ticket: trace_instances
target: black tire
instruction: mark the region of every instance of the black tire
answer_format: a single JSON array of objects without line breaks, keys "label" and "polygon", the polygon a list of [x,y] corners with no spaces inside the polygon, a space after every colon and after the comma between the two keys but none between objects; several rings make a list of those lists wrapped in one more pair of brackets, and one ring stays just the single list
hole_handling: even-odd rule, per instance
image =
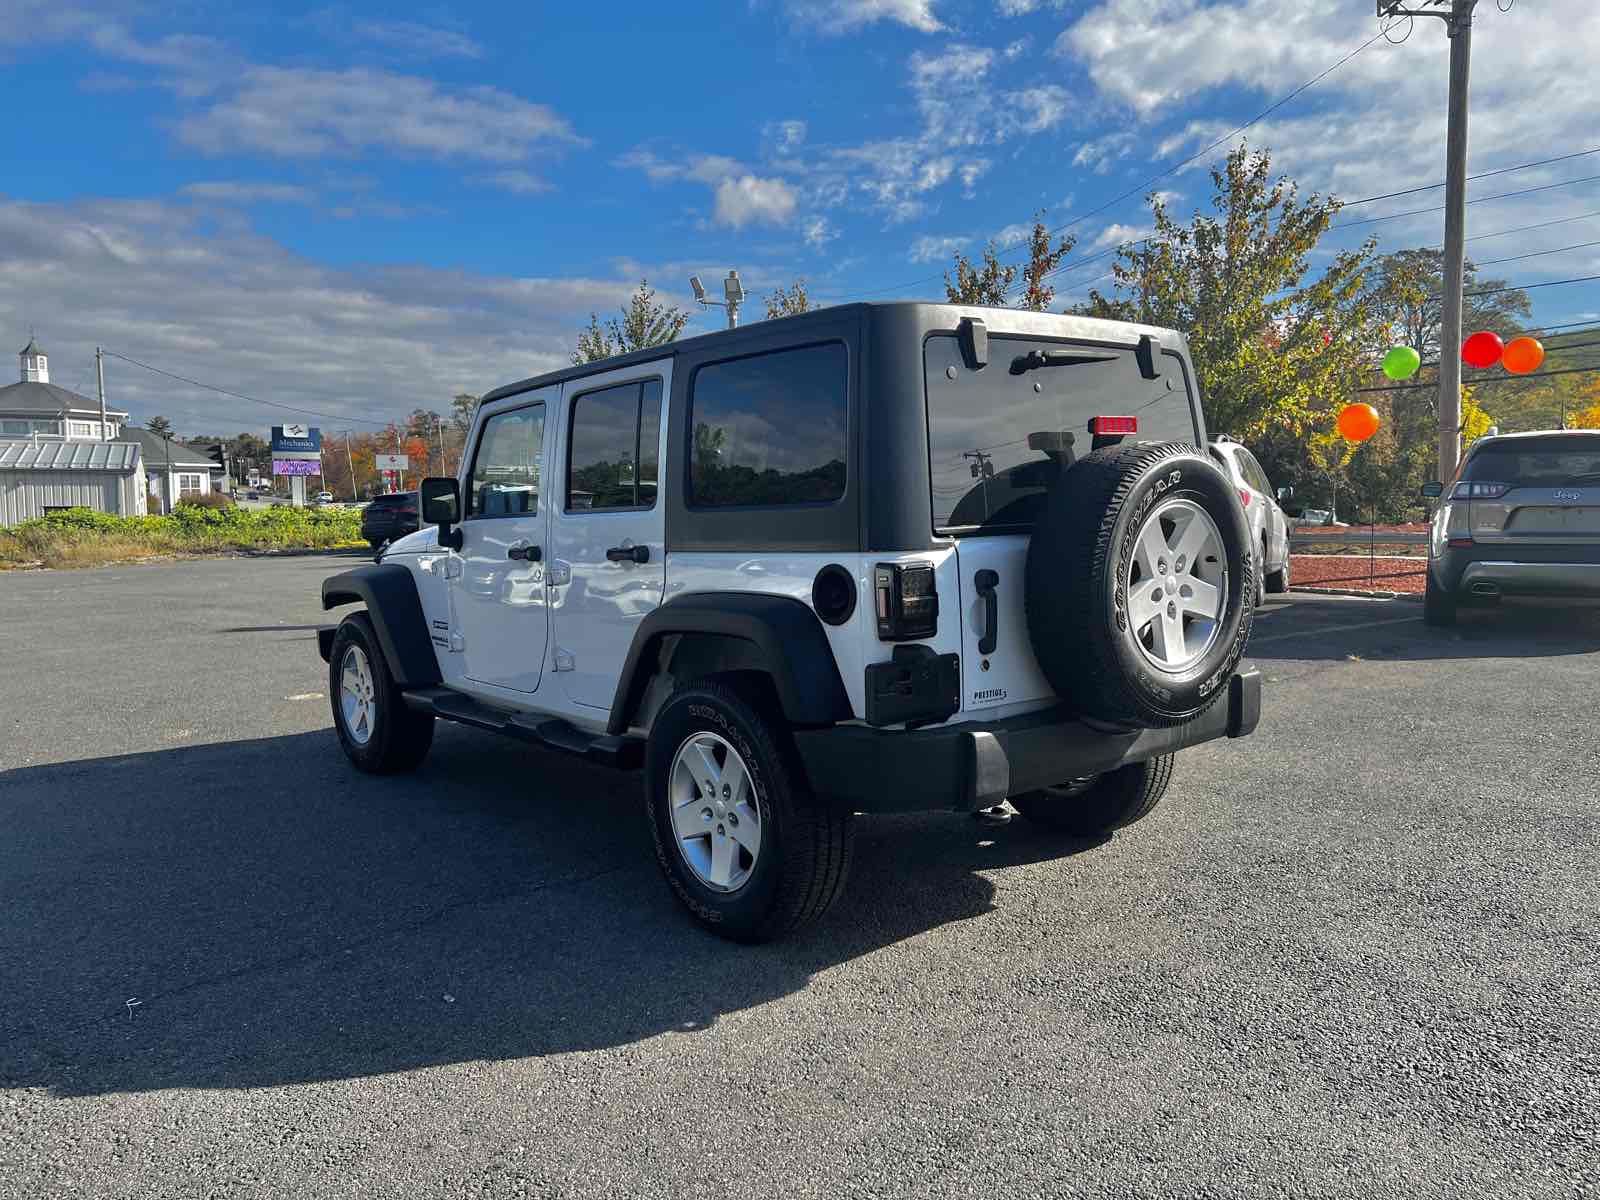
[{"label": "black tire", "polygon": [[[346,755],[361,770],[375,774],[393,774],[412,770],[426,758],[433,740],[435,717],[408,709],[392,676],[368,615],[362,611],[345,617],[335,634],[329,660],[329,693],[335,729]],[[370,735],[362,742],[359,731],[349,729],[342,702],[342,679],[347,658],[354,648],[365,656],[372,689]]]},{"label": "black tire", "polygon": [[[1166,727],[1194,719],[1220,696],[1249,639],[1256,590],[1254,546],[1235,487],[1215,464],[1191,446],[1175,443],[1132,445],[1093,452],[1064,472],[1052,485],[1033,528],[1026,564],[1025,609],[1035,657],[1057,694],[1082,715],[1122,726]],[[1227,581],[1215,639],[1204,654],[1178,674],[1160,670],[1136,649],[1128,625],[1126,583],[1137,534],[1157,501],[1190,500],[1217,526]]]},{"label": "black tire", "polygon": [[[681,686],[655,716],[646,750],[646,808],[658,861],[669,885],[691,914],[711,931],[737,942],[758,943],[782,936],[821,916],[834,902],[845,884],[853,836],[853,813],[813,794],[782,722],[750,691],[710,678]],[[734,891],[719,891],[705,884],[690,866],[673,825],[671,775],[678,752],[696,733],[714,733],[737,752],[748,770],[762,837],[746,881]]]},{"label": "black tire", "polygon": [[1163,798],[1173,775],[1175,757],[1174,753],[1115,769],[1088,781],[1080,781],[1018,795],[1009,800],[1022,816],[1042,828],[1079,837],[1099,836],[1127,826],[1147,816]]},{"label": "black tire", "polygon": [[1283,565],[1279,570],[1266,573],[1265,581],[1265,589],[1268,593],[1275,594],[1287,593],[1291,586],[1291,561],[1287,552]]},{"label": "black tire", "polygon": [[1437,585],[1431,569],[1426,572],[1423,613],[1424,624],[1437,627],[1447,627],[1455,625],[1457,620],[1458,602],[1456,596]]}]

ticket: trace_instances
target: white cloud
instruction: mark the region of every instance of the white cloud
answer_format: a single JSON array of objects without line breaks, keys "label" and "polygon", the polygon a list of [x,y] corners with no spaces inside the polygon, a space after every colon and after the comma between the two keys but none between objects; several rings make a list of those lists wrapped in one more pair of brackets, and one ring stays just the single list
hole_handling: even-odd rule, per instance
[{"label": "white cloud", "polygon": [[1039,7],[1040,0],[996,0],[996,8],[1000,15],[1007,17],[1015,17],[1031,13]]},{"label": "white cloud", "polygon": [[1072,159],[1072,166],[1088,168],[1096,174],[1106,174],[1114,162],[1126,156],[1134,146],[1134,137],[1131,133],[1121,132],[1084,142]]},{"label": "white cloud", "polygon": [[782,154],[794,151],[805,143],[809,127],[805,121],[796,119],[787,119],[768,123],[763,129],[763,134],[776,153]]},{"label": "white cloud", "polygon": [[826,34],[841,34],[880,21],[891,21],[925,33],[939,32],[946,27],[935,17],[933,0],[785,0],[785,7],[792,20]]},{"label": "white cloud", "polygon": [[782,225],[788,223],[795,213],[796,199],[792,188],[780,178],[764,179],[748,174],[740,176],[724,178],[716,184],[714,219],[715,223],[737,229],[754,222]]},{"label": "white cloud", "polygon": [[1015,245],[1025,240],[1031,235],[1032,225],[1027,223],[1008,224],[991,235],[991,240],[999,246],[1003,247]]},{"label": "white cloud", "polygon": [[566,119],[551,109],[486,85],[451,92],[430,79],[367,68],[332,71],[301,67],[254,66],[246,70],[229,92],[203,111],[178,122],[179,139],[202,152],[230,155],[250,151],[291,158],[350,156],[373,150],[412,157],[513,163],[523,159],[540,146],[582,144]]},{"label": "white cloud", "polygon": [[452,57],[474,59],[484,57],[484,48],[472,38],[457,31],[434,27],[407,20],[389,21],[368,20],[355,23],[352,28],[353,35],[412,57]]},{"label": "white cloud", "polygon": [[641,146],[614,160],[614,166],[643,171],[652,182],[693,181],[711,188],[714,203],[712,220],[714,224],[739,229],[753,223],[786,225],[794,218],[798,203],[795,189],[782,178],[759,176],[735,159],[719,155],[693,154],[678,160],[666,159]]},{"label": "white cloud", "polygon": [[1129,225],[1115,222],[1108,225],[1081,250],[1091,251],[1132,242],[1148,237],[1151,232],[1149,227]]},{"label": "white cloud", "polygon": [[910,262],[923,263],[948,259],[957,251],[962,249],[971,243],[972,238],[963,236],[943,236],[923,235],[914,242],[909,251]]},{"label": "white cloud", "polygon": [[275,203],[309,204],[315,200],[315,192],[301,185],[240,181],[202,181],[185,185],[179,189],[181,195],[198,200],[222,203],[247,204],[264,202]]},{"label": "white cloud", "polygon": [[1008,43],[1002,52],[1004,58],[1009,61],[1017,59],[1028,50],[1031,44],[1031,39],[1026,36]]},{"label": "white cloud", "polygon": [[838,237],[839,233],[826,218],[818,216],[808,218],[802,222],[801,228],[806,244],[815,249],[821,249]]},{"label": "white cloud", "polygon": [[491,172],[472,177],[471,182],[478,185],[493,187],[515,195],[532,195],[541,194],[552,190],[552,185],[546,180],[525,169],[508,169],[501,171]]},{"label": "white cloud", "polygon": [[[324,413],[323,428],[344,428],[359,421],[383,422],[420,406],[436,408],[458,391],[480,391],[565,364],[576,334],[590,311],[614,311],[638,278],[527,278],[412,265],[346,269],[312,263],[237,221],[224,227],[193,205],[147,201],[86,201],[65,205],[0,202],[0,327],[24,329],[32,321],[52,351],[52,375],[64,386],[92,394],[95,342],[131,357],[238,392]],[[285,416],[282,411],[204,392],[108,359],[106,369],[109,398],[141,419],[159,413],[172,417],[181,433],[259,431]]]}]

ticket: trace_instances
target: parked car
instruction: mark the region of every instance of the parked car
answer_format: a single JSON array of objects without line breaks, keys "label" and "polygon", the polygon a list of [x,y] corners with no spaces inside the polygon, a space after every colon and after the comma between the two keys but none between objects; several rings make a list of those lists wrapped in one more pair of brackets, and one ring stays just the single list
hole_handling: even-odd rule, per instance
[{"label": "parked car", "polygon": [[667,884],[693,916],[721,935],[750,942],[778,936],[827,910],[842,886],[856,812],[985,811],[1007,800],[1041,830],[1099,837],[1144,818],[1169,789],[1177,750],[1256,728],[1261,675],[1241,662],[1253,620],[1255,552],[1239,489],[1212,456],[1183,336],[1147,326],[1042,313],[936,304],[855,304],[696,337],[515,383],[485,395],[476,412],[461,476],[423,481],[424,530],[390,544],[381,560],[324,581],[323,607],[363,606],[320,634],[337,739],[356,768],[381,775],[417,767],[441,717],[619,768],[643,768],[646,819]]},{"label": "parked car", "polygon": [[315,499],[316,503],[324,505],[333,503],[335,498],[331,491],[324,490],[317,493]]},{"label": "parked car", "polygon": [[418,493],[414,491],[383,494],[374,498],[363,511],[361,530],[362,536],[375,551],[389,543],[417,531],[419,527]]},{"label": "parked car", "polygon": [[1424,497],[1442,499],[1432,521],[1423,619],[1434,626],[1454,624],[1461,601],[1493,602],[1503,596],[1559,596],[1600,599],[1600,431],[1572,430],[1506,434],[1479,439],[1468,449],[1448,490],[1437,482],[1423,486]]},{"label": "parked car", "polygon": [[1263,600],[1267,593],[1281,593],[1289,591],[1291,578],[1290,550],[1288,541],[1289,521],[1279,503],[1293,495],[1290,488],[1282,488],[1275,492],[1263,468],[1244,445],[1225,435],[1218,435],[1210,445],[1211,454],[1223,465],[1238,491],[1250,526],[1252,546],[1256,555],[1257,601]]}]

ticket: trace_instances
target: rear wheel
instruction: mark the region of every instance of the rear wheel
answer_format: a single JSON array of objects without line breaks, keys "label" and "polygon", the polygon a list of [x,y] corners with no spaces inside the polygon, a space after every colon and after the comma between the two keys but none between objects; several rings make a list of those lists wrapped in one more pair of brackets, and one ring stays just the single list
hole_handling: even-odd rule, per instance
[{"label": "rear wheel", "polygon": [[719,680],[704,680],[681,687],[656,715],[646,751],[646,804],[659,864],[671,888],[696,919],[721,936],[746,943],[771,940],[816,919],[830,907],[844,886],[852,837],[852,813],[812,793],[782,722],[753,695]]},{"label": "rear wheel", "polygon": [[1011,797],[1010,802],[1027,820],[1047,830],[1084,837],[1101,835],[1128,826],[1148,815],[1163,798],[1173,775],[1175,755],[1169,754],[1097,775]]},{"label": "rear wheel", "polygon": [[389,669],[368,616],[362,612],[346,617],[336,632],[329,658],[329,689],[335,728],[346,755],[359,768],[378,775],[410,771],[422,762],[430,750],[434,732],[434,716],[409,710]]},{"label": "rear wheel", "polygon": [[1424,598],[1424,622],[1429,625],[1443,627],[1455,625],[1457,618],[1457,598],[1436,583],[1432,571],[1428,570],[1426,574]]}]

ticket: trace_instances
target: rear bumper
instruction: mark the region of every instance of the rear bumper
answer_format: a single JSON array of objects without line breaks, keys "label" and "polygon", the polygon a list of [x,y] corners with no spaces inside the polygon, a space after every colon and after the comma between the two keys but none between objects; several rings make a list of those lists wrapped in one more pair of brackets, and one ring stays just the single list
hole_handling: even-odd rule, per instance
[{"label": "rear bumper", "polygon": [[1468,594],[1500,594],[1512,596],[1565,596],[1600,598],[1600,545],[1588,544],[1547,545],[1515,545],[1501,542],[1448,549],[1429,564],[1436,583],[1447,591]]},{"label": "rear bumper", "polygon": [[969,722],[920,730],[890,730],[854,725],[795,731],[794,736],[813,788],[862,812],[971,811],[998,803],[1007,796],[1109,770],[1219,738],[1248,736],[1256,727],[1260,712],[1261,681],[1259,671],[1248,669],[1231,676],[1227,693],[1196,720],[1173,728],[1107,733],[1054,709],[993,722]]}]

